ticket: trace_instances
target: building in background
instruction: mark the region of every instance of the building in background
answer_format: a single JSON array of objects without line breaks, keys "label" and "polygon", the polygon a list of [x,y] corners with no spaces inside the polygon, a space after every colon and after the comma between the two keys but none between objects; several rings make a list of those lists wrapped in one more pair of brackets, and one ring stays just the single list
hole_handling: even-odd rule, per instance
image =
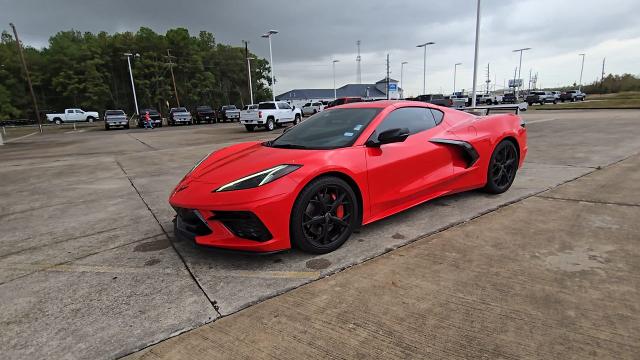
[{"label": "building in background", "polygon": [[[374,84],[348,84],[336,89],[337,98],[346,97],[360,97],[366,100],[372,100],[387,99],[387,90],[391,99],[399,99],[403,90],[399,88],[397,80],[389,78],[389,91],[387,88],[387,82],[385,77]],[[294,89],[276,96],[276,100],[281,101],[286,101],[297,107],[302,107],[305,103],[313,101],[330,101],[334,100],[334,89]]]}]

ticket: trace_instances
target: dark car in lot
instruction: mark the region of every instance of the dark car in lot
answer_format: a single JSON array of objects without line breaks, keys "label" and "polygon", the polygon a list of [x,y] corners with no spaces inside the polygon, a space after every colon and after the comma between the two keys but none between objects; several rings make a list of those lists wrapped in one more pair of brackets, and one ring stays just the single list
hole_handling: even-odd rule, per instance
[{"label": "dark car in lot", "polygon": [[450,107],[453,105],[453,101],[451,98],[447,98],[442,94],[426,94],[420,95],[411,100],[423,102],[446,107]]},{"label": "dark car in lot", "polygon": [[363,102],[363,99],[360,97],[341,97],[343,98],[338,98],[328,103],[325,107],[326,108],[342,105],[350,103]]},{"label": "dark car in lot", "polygon": [[515,94],[513,93],[506,93],[503,95],[502,102],[504,104],[510,103],[514,104],[517,102],[517,98]]},{"label": "dark car in lot", "polygon": [[147,108],[140,110],[138,117],[137,124],[137,126],[140,128],[144,127],[145,117],[147,112],[149,113],[151,121],[152,121],[154,127],[162,127],[162,117],[160,113],[156,110],[152,108]]},{"label": "dark car in lot", "polygon": [[557,100],[554,94],[550,91],[533,91],[528,95],[526,96],[525,100],[529,106],[533,105],[534,103],[538,103],[542,105],[546,103],[551,103],[556,104]]},{"label": "dark car in lot", "polygon": [[217,115],[218,121],[225,121],[223,122],[230,121],[239,121],[240,117],[240,110],[234,105],[225,105],[220,108],[220,109]]},{"label": "dark car in lot", "polygon": [[209,106],[198,106],[196,107],[195,116],[195,120],[198,125],[202,122],[211,123],[215,123],[216,121],[216,115],[214,110]]},{"label": "dark car in lot", "polygon": [[105,130],[109,130],[114,127],[121,127],[125,129],[129,129],[129,122],[127,118],[126,113],[122,110],[105,110],[104,120]]},{"label": "dark car in lot", "polygon": [[576,101],[582,101],[586,99],[586,94],[584,93],[580,90],[570,90],[560,94],[560,101],[564,102],[567,101],[575,102]]}]

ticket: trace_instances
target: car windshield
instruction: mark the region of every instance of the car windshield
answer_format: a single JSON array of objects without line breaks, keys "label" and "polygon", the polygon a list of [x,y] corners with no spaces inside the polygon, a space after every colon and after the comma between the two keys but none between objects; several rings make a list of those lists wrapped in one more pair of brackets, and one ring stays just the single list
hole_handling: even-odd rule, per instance
[{"label": "car windshield", "polygon": [[311,103],[306,103],[302,106],[304,107],[308,107],[311,106]]},{"label": "car windshield", "polygon": [[201,111],[212,111],[211,107],[207,106],[200,106],[196,108],[198,109],[196,110]]},{"label": "car windshield", "polygon": [[275,103],[271,102],[267,102],[269,103],[260,103],[258,107],[258,109],[266,110],[271,109],[276,109],[276,107]]},{"label": "car windshield", "polygon": [[124,111],[120,110],[107,110],[105,113],[105,115],[125,115]]},{"label": "car windshield", "polygon": [[178,108],[176,108],[172,111],[175,112],[187,112],[186,108],[182,107]]},{"label": "car windshield", "polygon": [[321,112],[311,117],[307,120],[295,126],[285,133],[273,141],[265,143],[266,146],[281,148],[304,149],[331,149],[351,146],[381,109],[377,108],[354,108],[350,109],[332,109]]}]

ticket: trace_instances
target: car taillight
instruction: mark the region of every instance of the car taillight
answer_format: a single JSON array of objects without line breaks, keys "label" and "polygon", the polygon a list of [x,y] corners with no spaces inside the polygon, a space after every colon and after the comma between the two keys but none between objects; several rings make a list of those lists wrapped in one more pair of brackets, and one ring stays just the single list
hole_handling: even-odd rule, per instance
[{"label": "car taillight", "polygon": [[258,113],[258,117],[261,118],[262,118],[262,111],[259,111]]}]

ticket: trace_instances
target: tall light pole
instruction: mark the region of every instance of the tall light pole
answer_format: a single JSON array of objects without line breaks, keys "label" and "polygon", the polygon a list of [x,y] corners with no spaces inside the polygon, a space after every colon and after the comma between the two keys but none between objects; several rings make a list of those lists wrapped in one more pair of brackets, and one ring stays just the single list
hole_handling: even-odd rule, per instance
[{"label": "tall light pole", "polygon": [[456,80],[457,70],[457,66],[462,65],[462,63],[455,63],[454,66],[454,71],[453,86],[453,90],[452,95],[455,94],[456,90]]},{"label": "tall light pole", "polygon": [[254,103],[252,86],[251,73],[251,67],[250,62],[251,60],[255,60],[255,58],[251,57],[247,57],[248,74],[248,78],[249,90],[251,104],[253,104]]},{"label": "tall light pole", "polygon": [[472,88],[472,97],[471,106],[474,107],[476,106],[476,98],[477,76],[478,61],[479,45],[479,41],[480,19],[481,1],[479,0],[477,2],[476,32],[475,37],[474,63],[474,66]]},{"label": "tall light pole", "polygon": [[272,52],[272,48],[271,39],[272,35],[276,34],[279,32],[276,30],[269,30],[269,31],[261,36],[261,37],[266,38],[268,38],[269,44],[270,59],[271,81],[272,98],[275,103],[275,94],[274,85],[275,81],[274,72],[274,68]]},{"label": "tall light pole", "polygon": [[[124,54],[127,58],[129,72],[132,89],[134,100],[136,115],[139,115],[139,110],[138,106],[136,93],[134,81],[132,73],[131,63],[130,60],[131,56],[135,56],[131,53],[124,53]],[[136,57],[139,57],[139,54],[135,54]]]},{"label": "tall light pole", "polygon": [[[513,50],[513,52],[520,52],[519,59],[518,74],[517,78],[520,79],[521,77],[521,73],[522,55],[523,51],[529,50],[532,48],[523,48],[519,49]],[[520,88],[518,85],[516,92],[516,100],[519,95],[519,92]]]},{"label": "tall light pole", "polygon": [[582,83],[583,70],[584,66],[585,55],[586,54],[582,53],[578,55],[581,56],[582,56],[582,62],[580,74],[579,86],[579,90],[581,91]]},{"label": "tall light pole", "polygon": [[435,44],[435,42],[428,42],[415,46],[419,48],[421,47],[424,48],[423,63],[423,92],[421,93],[425,94],[426,92],[426,52],[427,46]]},{"label": "tall light pole", "polygon": [[338,60],[334,60],[332,61],[333,73],[333,78],[334,96],[334,101],[337,97],[337,94],[335,78],[335,64],[340,61]]},{"label": "tall light pole", "polygon": [[404,99],[404,95],[403,80],[403,73],[404,65],[409,63],[407,61],[403,61],[402,63],[401,61],[401,71],[400,84],[401,98]]}]

